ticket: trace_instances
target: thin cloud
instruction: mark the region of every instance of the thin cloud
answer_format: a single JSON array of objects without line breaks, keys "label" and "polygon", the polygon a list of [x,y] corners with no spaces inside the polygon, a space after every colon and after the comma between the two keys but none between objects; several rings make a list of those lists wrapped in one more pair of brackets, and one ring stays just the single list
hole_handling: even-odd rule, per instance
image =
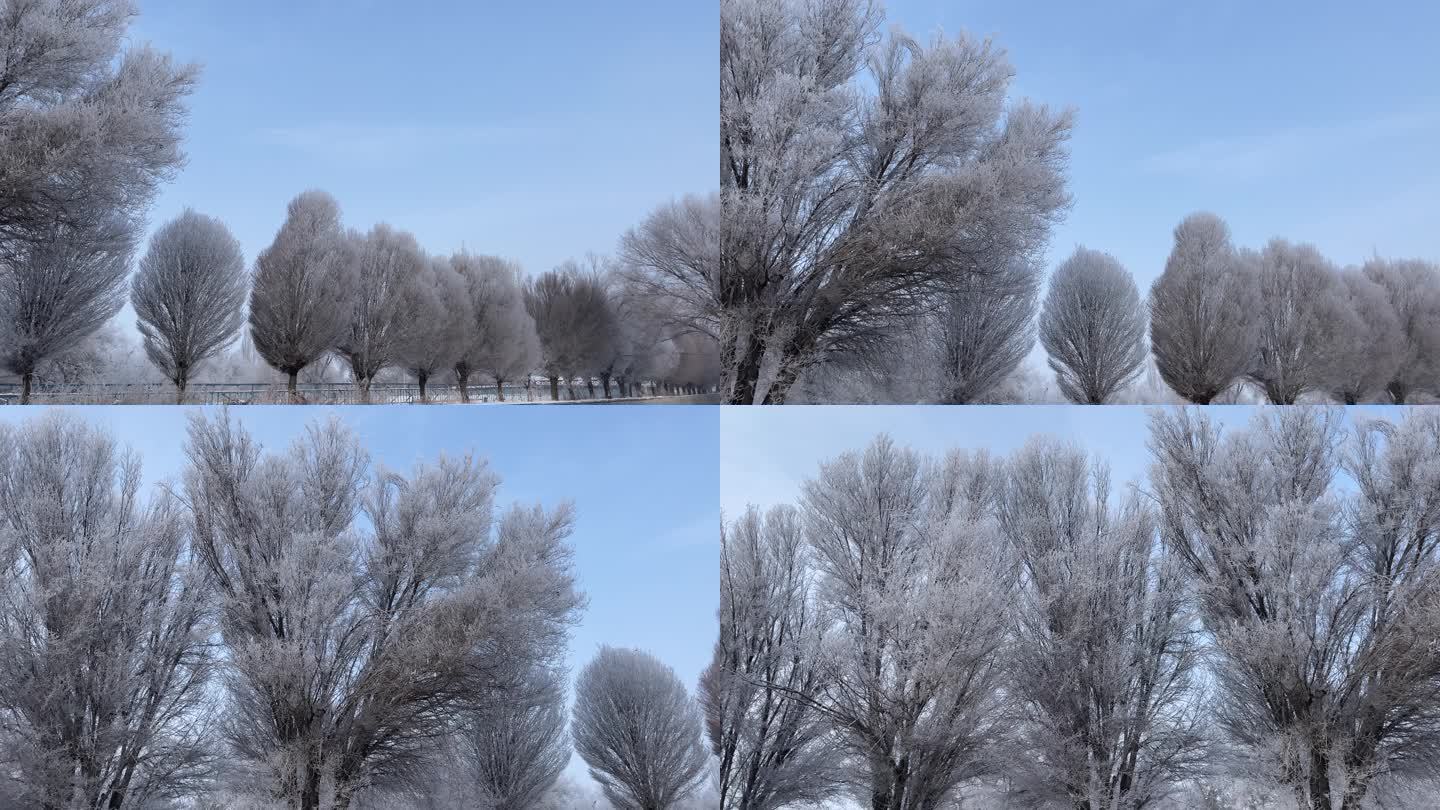
[{"label": "thin cloud", "polygon": [[1336,123],[1331,125],[1294,128],[1265,133],[1214,139],[1149,156],[1139,162],[1143,170],[1158,174],[1210,179],[1249,180],[1274,174],[1338,152],[1348,152],[1362,146],[1429,132],[1440,134],[1440,113],[1421,112]]},{"label": "thin cloud", "polygon": [[463,126],[367,125],[326,123],[261,129],[257,132],[259,141],[328,159],[369,163],[392,162],[410,157],[427,157],[441,150],[531,142],[544,134],[547,130],[530,126]]}]

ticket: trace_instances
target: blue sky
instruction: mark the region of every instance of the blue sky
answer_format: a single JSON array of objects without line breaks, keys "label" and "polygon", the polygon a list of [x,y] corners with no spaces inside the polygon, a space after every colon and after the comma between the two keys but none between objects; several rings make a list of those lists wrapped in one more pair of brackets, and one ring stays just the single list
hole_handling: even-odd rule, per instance
[{"label": "blue sky", "polygon": [[1051,267],[1079,244],[1112,253],[1134,274],[1143,291],[1163,267],[1176,223],[1191,210],[1210,209],[1226,219],[1239,243],[1258,247],[1274,235],[1312,243],[1341,264],[1360,262],[1371,255],[1440,259],[1440,162],[1433,153],[1440,136],[1440,53],[1434,38],[1440,27],[1440,4],[1419,0],[1372,3],[1216,0],[1194,3],[1112,0],[1084,3],[984,0],[891,0],[887,20],[926,40],[937,30],[991,36],[1008,51],[1017,74],[1011,93],[1078,111],[1070,168],[1075,205],[1052,239]]},{"label": "blue sky", "polygon": [[[989,406],[833,406],[790,408],[721,408],[720,503],[727,520],[739,515],[750,503],[764,508],[783,503],[796,503],[803,482],[817,475],[819,464],[852,450],[861,450],[883,431],[898,443],[934,457],[952,448],[987,449],[1000,456],[1018,450],[1032,435],[1045,434],[1071,441],[1108,462],[1115,486],[1143,481],[1151,463],[1146,447],[1150,406],[1089,407],[1066,405]],[[1254,406],[1208,406],[1202,413],[1228,428],[1245,426],[1260,409]],[[1347,415],[1400,419],[1405,406],[1362,406],[1347,408]]]},{"label": "blue sky", "polygon": [[138,0],[141,13],[129,36],[204,66],[187,130],[188,165],[160,196],[149,218],[153,227],[189,206],[227,222],[243,246],[248,263],[274,237],[289,199],[308,187],[324,188],[339,199],[348,225],[364,229],[381,220],[412,231],[427,250],[444,254],[464,247],[516,259],[534,273],[589,251],[611,253],[619,236],[658,203],[718,187],[718,9],[713,3],[632,0],[622,3],[433,1],[411,4],[365,0],[318,2],[191,0]]},{"label": "blue sky", "polygon": [[[496,504],[574,501],[578,514],[573,538],[579,581],[590,602],[571,642],[570,667],[573,676],[603,644],[646,648],[673,667],[692,692],[713,651],[718,603],[718,409],[694,406],[535,408],[495,408],[482,415],[467,409],[412,406],[380,407],[324,407],[252,406],[229,411],[268,449],[283,450],[311,422],[336,414],[356,432],[374,460],[401,471],[441,453],[483,455],[502,479]],[[180,477],[186,416],[199,408],[121,406],[66,408],[106,429],[141,455],[147,483]],[[0,421],[15,423],[41,414],[38,410],[0,407]],[[571,772],[583,773],[583,762],[573,757]]]}]

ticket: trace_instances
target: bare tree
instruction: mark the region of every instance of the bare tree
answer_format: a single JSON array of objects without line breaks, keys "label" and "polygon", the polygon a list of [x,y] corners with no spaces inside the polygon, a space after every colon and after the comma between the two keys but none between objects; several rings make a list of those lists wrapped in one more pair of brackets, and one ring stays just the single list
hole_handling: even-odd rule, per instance
[{"label": "bare tree", "polygon": [[189,379],[200,366],[234,342],[244,322],[243,306],[247,295],[247,279],[240,245],[221,221],[186,209],[180,216],[160,228],[151,238],[150,246],[131,285],[131,299],[148,358],[177,386],[177,402],[183,402]]},{"label": "bare tree", "polygon": [[495,704],[473,713],[464,734],[462,757],[467,765],[467,794],[488,802],[487,810],[530,810],[557,783],[570,758],[570,742],[565,732],[566,718],[563,697],[563,671],[541,670],[529,680],[533,682],[524,693],[503,697]]},{"label": "bare tree", "polygon": [[1002,271],[989,274],[969,273],[955,283],[954,289],[944,294],[934,327],[936,356],[939,370],[937,385],[940,402],[959,404],[974,402],[992,390],[1015,370],[1029,353],[1035,341],[1034,321],[1039,274],[1037,265],[1017,260]]},{"label": "bare tree", "polygon": [[618,810],[671,810],[700,787],[705,777],[707,754],[701,738],[701,712],[671,668],[644,651],[603,646],[577,678],[571,731],[576,749],[610,801]]},{"label": "bare tree", "polygon": [[599,257],[590,257],[588,270],[573,260],[526,282],[523,289],[525,307],[535,324],[541,351],[541,365],[549,381],[552,400],[559,400],[558,380],[570,380],[578,373],[586,374],[587,382],[599,356],[603,354],[611,337],[610,315],[603,278],[598,272]]},{"label": "bare tree", "polygon": [[121,49],[136,8],[127,0],[23,0],[0,8],[0,116],[0,155],[4,155],[4,170],[0,174],[0,360],[29,386],[36,366],[94,333],[123,301],[123,272],[143,226],[143,216],[158,187],[182,164],[181,132],[186,116],[185,100],[195,85],[199,70],[193,65],[175,65],[168,55],[143,46]]},{"label": "bare tree", "polygon": [[700,690],[711,748],[719,760],[719,797],[722,810],[777,810],[786,806],[818,804],[838,794],[844,784],[841,757],[827,719],[814,705],[823,684],[819,663],[822,621],[811,602],[811,585],[799,512],[789,505],[771,509],[763,518],[754,506],[722,532],[720,634],[712,664],[702,677]]},{"label": "bare tree", "polygon": [[874,810],[920,810],[942,806],[968,781],[994,772],[984,748],[1001,736],[1001,703],[997,688],[1003,675],[1001,650],[1010,620],[1014,568],[1000,543],[992,505],[1000,477],[997,466],[983,454],[951,453],[939,464],[928,464],[882,435],[861,454],[848,453],[822,465],[819,477],[804,484],[805,537],[818,575],[816,598],[830,634],[820,666],[823,676],[814,705],[827,716],[862,769],[863,795]]},{"label": "bare tree", "polygon": [[1151,286],[1149,301],[1150,344],[1160,376],[1178,394],[1193,403],[1206,405],[1249,371],[1255,340],[1253,303],[1258,295],[1254,269],[1232,245],[1228,228],[1218,216],[1202,212],[1189,215],[1174,229],[1174,245],[1162,273]]},{"label": "bare tree", "polygon": [[29,402],[35,372],[48,360],[59,358],[100,330],[123,306],[127,269],[132,247],[127,237],[117,236],[117,232],[130,232],[127,224],[111,222],[96,228],[79,229],[54,226],[43,240],[33,239],[12,247],[0,260],[0,359],[6,368],[21,377],[21,404]]},{"label": "bare tree", "polygon": [[201,571],[188,563],[186,533],[178,500],[162,492],[147,505],[140,496],[140,460],[99,431],[69,417],[53,414],[18,426],[0,425],[0,536],[0,762],[19,806],[59,810],[78,807],[115,809],[149,807],[183,796],[209,774],[210,759],[206,684],[213,663],[209,640],[212,602]]},{"label": "bare tree", "polygon": [[349,257],[341,224],[339,204],[327,193],[311,190],[298,195],[288,205],[286,219],[271,245],[258,255],[253,276],[249,312],[251,334],[256,350],[266,363],[287,375],[290,397],[295,399],[297,375],[336,345],[347,323],[350,291],[347,280]]},{"label": "bare tree", "polygon": [[1110,503],[1108,470],[1076,448],[1041,439],[1031,441],[1010,462],[998,512],[1007,539],[1018,551],[1025,573],[1017,625],[1017,643],[1009,687],[1021,702],[1019,716],[1026,756],[1019,757],[1010,798],[1022,806],[1043,807],[1068,806],[1107,810],[1154,806],[1195,775],[1205,753],[1197,694],[1191,685],[1200,658],[1200,642],[1187,607],[1181,568],[1157,543],[1158,515],[1134,495],[1117,506]]},{"label": "bare tree", "polygon": [[1325,338],[1321,375],[1324,387],[1338,400],[1351,406],[1382,391],[1395,376],[1403,359],[1404,335],[1386,290],[1355,268],[1340,273],[1328,296],[1320,305],[1320,320]]},{"label": "bare tree", "polygon": [[1137,380],[1145,359],[1145,318],[1133,279],[1111,255],[1080,247],[1051,276],[1049,289],[1039,319],[1040,340],[1049,356],[1049,365],[1055,372],[1061,392],[1074,403],[1103,404],[1118,391]]},{"label": "bare tree", "polygon": [[492,539],[492,502],[497,479],[480,460],[442,458],[405,476],[381,470],[371,473],[357,441],[335,424],[314,428],[287,453],[264,456],[250,437],[227,420],[192,419],[185,486],[197,555],[222,595],[221,630],[228,657],[229,738],[236,759],[256,771],[250,781],[302,810],[349,807],[357,789],[411,784],[426,773],[437,743],[451,735],[469,702],[506,684],[519,685],[561,645],[581,601],[574,588],[571,553],[565,542],[574,520],[568,504],[554,511],[515,507],[506,513]]},{"label": "bare tree", "polygon": [[[1063,174],[1071,117],[1023,102],[1007,106],[1005,98],[1012,72],[1003,54],[989,42],[963,36],[921,44],[898,30],[878,38],[881,15],[875,4],[853,0],[781,4],[762,0],[723,0],[721,7],[721,253],[718,279],[705,290],[721,315],[721,351],[730,401],[782,403],[801,371],[833,354],[853,353],[883,336],[930,298],[969,273],[998,273],[1017,260],[1039,258],[1052,224],[1067,204]],[[759,392],[762,362],[777,368],[768,388]]]},{"label": "bare tree", "polygon": [[451,264],[464,280],[473,321],[467,330],[465,348],[453,366],[463,402],[469,402],[468,383],[471,373],[480,373],[495,381],[499,400],[504,401],[504,384],[527,377],[540,363],[540,348],[534,322],[526,309],[519,265],[496,257],[461,253],[451,256]]},{"label": "bare tree", "polygon": [[[720,272],[720,233],[721,207],[719,194],[692,196],[657,207],[640,225],[625,233],[620,246],[621,273],[637,297],[647,301],[659,327],[668,336],[697,330],[720,340],[722,334],[733,334],[736,325],[726,303],[743,295],[742,291],[721,289],[723,281]],[[734,347],[733,337],[721,345]],[[727,369],[732,361],[721,361]]]},{"label": "bare tree", "polygon": [[399,308],[407,322],[395,354],[397,363],[416,378],[422,403],[427,400],[427,383],[438,373],[450,367],[463,352],[469,329],[474,320],[465,281],[446,259],[428,258],[422,268],[403,281]]},{"label": "bare tree", "polygon": [[1440,356],[1440,265],[1418,260],[1394,261],[1375,258],[1365,264],[1362,273],[1385,289],[1402,331],[1403,343],[1400,363],[1385,387],[1392,401],[1402,405],[1415,393],[1440,389],[1436,382],[1437,360]]},{"label": "bare tree", "polygon": [[1275,404],[1293,404],[1300,395],[1322,387],[1327,345],[1323,304],[1331,295],[1338,278],[1335,269],[1313,246],[1293,244],[1274,238],[1261,253],[1259,260],[1259,309],[1256,314],[1257,342],[1249,377],[1263,389],[1269,401]]},{"label": "bare tree", "polygon": [[413,314],[405,310],[406,298],[405,292],[415,278],[425,271],[426,259],[413,236],[382,223],[375,226],[365,235],[351,234],[354,260],[346,279],[351,289],[345,326],[333,348],[348,364],[363,401],[369,402],[371,382],[378,372],[397,361],[411,331],[419,326]]}]

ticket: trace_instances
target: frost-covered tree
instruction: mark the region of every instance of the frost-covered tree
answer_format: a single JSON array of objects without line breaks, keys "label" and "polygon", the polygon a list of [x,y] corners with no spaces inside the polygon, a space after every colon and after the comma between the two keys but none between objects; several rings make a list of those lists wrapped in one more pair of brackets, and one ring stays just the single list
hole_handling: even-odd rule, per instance
[{"label": "frost-covered tree", "polygon": [[1148,303],[1150,345],[1160,377],[1177,393],[1194,404],[1206,404],[1236,383],[1249,370],[1255,339],[1256,268],[1231,243],[1228,227],[1217,215],[1201,212],[1188,215],[1174,230],[1174,245],[1161,275],[1152,284]]},{"label": "frost-covered tree", "polygon": [[196,66],[175,64],[168,55],[145,46],[124,48],[127,28],[138,12],[129,0],[12,0],[0,10],[0,154],[0,361],[28,387],[36,365],[63,352],[100,328],[123,302],[125,269],[143,226],[143,216],[157,189],[182,163],[181,132],[187,113],[185,103],[199,75]]},{"label": "frost-covered tree", "polygon": [[555,786],[570,759],[570,743],[566,731],[563,672],[538,668],[524,688],[499,697],[495,703],[472,713],[462,734],[461,757],[465,764],[462,781],[469,796],[480,799],[488,810],[530,810]]},{"label": "frost-covered tree", "polygon": [[1034,344],[1036,298],[1040,277],[1037,265],[1017,260],[1000,272],[985,274],[968,274],[956,282],[953,289],[941,296],[939,309],[933,321],[933,350],[938,371],[934,388],[939,402],[961,404],[978,401],[1011,375],[1029,353]]},{"label": "frost-covered tree", "polygon": [[[1163,515],[1164,540],[1188,566],[1215,654],[1216,717],[1231,741],[1293,793],[1298,806],[1318,810],[1364,807],[1371,785],[1395,776],[1430,777],[1440,763],[1440,653],[1433,645],[1440,619],[1433,595],[1437,577],[1436,541],[1440,539],[1440,421],[1428,412],[1397,423],[1361,423],[1341,453],[1346,438],[1339,411],[1283,408],[1257,416],[1251,428],[1224,435],[1208,421],[1180,411],[1152,416],[1151,444],[1158,459],[1152,480]],[[1337,480],[1342,469],[1351,480]]]},{"label": "frost-covered tree", "polygon": [[1080,247],[1053,273],[1039,320],[1039,336],[1062,393],[1073,403],[1102,404],[1138,378],[1145,360],[1145,317],[1132,276],[1111,255]]},{"label": "frost-covered tree", "polygon": [[522,685],[538,665],[550,660],[579,607],[567,538],[573,521],[571,508],[512,507],[494,528],[492,516],[496,478],[482,460],[443,457],[406,475],[371,468],[355,438],[335,423],[314,427],[286,453],[264,453],[251,437],[223,416],[213,419],[197,415],[190,424],[184,491],[196,555],[220,593],[220,630],[226,654],[228,713],[224,737],[236,762],[250,771],[245,781],[300,809],[349,807],[357,790],[411,785],[428,772],[437,744],[457,731],[464,709],[506,684]]},{"label": "frost-covered tree", "polygon": [[287,375],[289,395],[295,399],[298,374],[328,352],[338,342],[348,322],[350,288],[349,275],[351,258],[342,227],[338,202],[325,192],[311,190],[298,195],[288,204],[286,219],[273,241],[256,259],[249,308],[250,331],[255,348],[268,365]]},{"label": "frost-covered tree", "polygon": [[1325,389],[1336,399],[1348,405],[1366,400],[1383,391],[1394,378],[1403,360],[1404,334],[1385,288],[1371,280],[1358,269],[1349,269],[1341,273],[1321,307],[1320,316],[1326,338],[1320,375]]},{"label": "frost-covered tree", "polygon": [[1200,661],[1200,641],[1186,601],[1180,565],[1157,543],[1158,515],[1135,495],[1112,504],[1107,468],[1078,449],[1045,439],[1033,439],[1009,463],[998,511],[1005,538],[1017,551],[1024,568],[1013,661],[1007,685],[1019,702],[1022,755],[1012,775],[1010,799],[1019,806],[1118,810],[1156,805],[1194,775],[1206,752],[1199,695],[1192,687]]},{"label": "frost-covered tree", "polygon": [[126,275],[132,249],[128,234],[129,226],[112,220],[90,228],[51,227],[44,239],[32,239],[12,247],[0,260],[0,363],[21,378],[21,403],[28,403],[36,371],[47,362],[64,356],[100,330],[124,305]]},{"label": "frost-covered tree", "polygon": [[[994,44],[964,35],[922,43],[897,30],[880,36],[881,9],[861,0],[798,2],[723,0],[721,7],[721,251],[718,275],[703,291],[719,314],[726,393],[733,404],[783,403],[800,372],[834,354],[846,354],[893,330],[928,300],[968,274],[1001,273],[1015,261],[1039,258],[1055,220],[1067,204],[1064,171],[1071,117],[1025,102],[1006,105],[1012,67]],[[762,392],[761,367],[769,363],[776,371]]]},{"label": "frost-covered tree", "polygon": [[585,373],[587,382],[598,361],[608,350],[608,344],[612,337],[611,315],[603,276],[597,271],[601,259],[592,256],[588,260],[589,270],[572,260],[527,281],[523,288],[523,298],[527,312],[533,320],[539,340],[541,366],[549,381],[552,400],[559,400],[559,381],[564,378],[568,383],[577,374]]},{"label": "frost-covered tree", "polygon": [[504,402],[504,383],[527,378],[540,362],[540,349],[534,321],[526,310],[520,265],[499,258],[462,252],[450,257],[452,266],[464,281],[472,320],[466,332],[465,348],[454,363],[454,371],[463,401],[469,402],[468,381],[473,373],[496,381],[498,398]]},{"label": "frost-covered tree", "polygon": [[1273,404],[1293,404],[1300,395],[1323,387],[1327,348],[1334,342],[1327,339],[1327,331],[1331,325],[1325,317],[1324,305],[1333,295],[1338,279],[1336,270],[1313,246],[1292,244],[1282,239],[1274,239],[1261,251],[1258,262],[1258,308],[1256,312],[1256,343],[1249,376]]},{"label": "frost-covered tree", "polygon": [[[697,330],[719,340],[721,333],[732,333],[736,325],[723,303],[740,294],[740,290],[720,289],[720,231],[721,209],[719,194],[704,196],[690,196],[658,207],[622,238],[620,249],[621,274],[636,298],[647,302],[656,325],[668,336]],[[722,341],[721,345],[733,348],[734,340]],[[721,361],[728,368],[732,361]]]},{"label": "frost-covered tree", "polygon": [[427,401],[427,384],[435,375],[452,366],[463,350],[468,337],[468,330],[474,319],[464,279],[455,271],[448,259],[429,258],[418,272],[404,280],[399,307],[408,323],[395,351],[396,362],[417,380],[421,402]]},{"label": "frost-covered tree", "polygon": [[817,573],[816,601],[828,624],[815,707],[828,717],[861,770],[859,791],[874,810],[919,810],[943,806],[967,781],[994,773],[986,748],[1002,734],[1001,705],[997,688],[1005,674],[1001,651],[1010,621],[1014,566],[1000,541],[992,504],[1002,473],[984,454],[950,453],[942,462],[928,463],[882,435],[862,453],[848,453],[821,465],[819,477],[804,484],[802,500],[806,542]]},{"label": "frost-covered tree", "polygon": [[1387,260],[1376,258],[1365,263],[1362,273],[1385,289],[1391,306],[1398,320],[1403,337],[1400,362],[1385,387],[1393,403],[1403,404],[1416,393],[1439,391],[1440,359],[1440,264],[1418,260]]},{"label": "frost-covered tree", "polygon": [[200,366],[234,343],[244,322],[243,306],[247,295],[247,275],[239,243],[221,221],[187,209],[180,216],[162,226],[152,237],[131,285],[130,296],[147,357],[177,386],[177,402],[183,402],[188,383]]},{"label": "frost-covered tree", "polygon": [[344,326],[333,349],[346,361],[364,403],[370,400],[370,386],[376,374],[388,366],[395,364],[413,329],[419,326],[414,313],[406,311],[406,290],[427,268],[427,260],[413,236],[382,223],[375,226],[365,235],[351,234],[353,260],[344,278],[349,291]]},{"label": "frost-covered tree", "polygon": [[811,577],[806,563],[802,522],[798,510],[789,505],[775,507],[763,516],[754,506],[721,533],[720,632],[712,663],[702,677],[700,692],[711,749],[718,759],[720,807],[724,810],[769,810],[820,803],[836,795],[844,785],[841,756],[827,718],[814,705],[823,684],[819,663],[822,620],[811,600]]},{"label": "frost-covered tree", "polygon": [[708,755],[701,738],[701,712],[671,668],[644,651],[603,646],[577,678],[571,732],[577,752],[588,765],[590,774],[601,786],[607,799],[619,810],[678,810],[680,803],[697,790],[704,781]]},{"label": "frost-covered tree", "polygon": [[186,794],[208,775],[211,761],[207,682],[214,663],[209,639],[214,601],[201,570],[191,564],[180,501],[162,491],[146,504],[140,493],[140,461],[103,433],[68,416],[53,414],[15,426],[0,425],[0,564],[0,763],[7,785],[0,792],[17,806],[47,809],[156,807]]}]

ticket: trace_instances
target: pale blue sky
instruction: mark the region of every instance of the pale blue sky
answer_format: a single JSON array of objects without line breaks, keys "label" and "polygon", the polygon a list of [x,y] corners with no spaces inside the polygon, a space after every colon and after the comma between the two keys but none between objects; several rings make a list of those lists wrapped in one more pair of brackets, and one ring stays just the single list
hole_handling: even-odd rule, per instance
[{"label": "pale blue sky", "polygon": [[[1030,437],[1043,434],[1071,441],[1108,462],[1115,486],[1143,481],[1150,466],[1147,444],[1150,407],[1049,405],[1003,406],[849,406],[839,405],[784,408],[721,408],[720,505],[728,521],[752,504],[765,508],[782,503],[796,503],[803,483],[817,474],[819,464],[852,450],[863,450],[879,433],[887,433],[899,444],[935,457],[952,448],[987,449],[1000,456],[1022,447]],[[1260,408],[1255,406],[1207,406],[1202,413],[1228,428],[1246,425]],[[1400,419],[1405,406],[1359,406],[1345,409],[1351,418],[1359,414]]]},{"label": "pale blue sky", "polygon": [[718,188],[718,8],[714,3],[659,0],[500,2],[437,0],[411,4],[370,0],[307,1],[138,0],[141,13],[129,36],[204,65],[187,132],[188,167],[163,192],[150,214],[152,227],[189,206],[227,222],[243,245],[247,263],[274,237],[289,199],[306,188],[321,187],[339,198],[347,224],[364,229],[380,220],[413,231],[424,248],[438,254],[465,247],[520,260],[528,272],[546,271],[567,257],[612,252],[618,237],[656,205],[681,195]]},{"label": "pale blue sky", "polygon": [[[645,648],[672,666],[693,693],[702,669],[708,665],[715,640],[718,603],[718,409],[694,406],[530,408],[465,409],[421,406],[334,407],[250,406],[229,411],[268,449],[282,450],[312,422],[337,415],[357,433],[373,459],[400,471],[444,453],[483,455],[502,479],[496,504],[574,501],[578,516],[572,540],[580,586],[590,602],[572,639],[569,662],[572,675],[604,644]],[[147,483],[179,478],[187,415],[199,408],[119,406],[64,408],[104,428],[141,455]],[[40,416],[40,410],[0,407],[0,421],[13,423]],[[583,764],[575,756],[571,772],[583,773]]]},{"label": "pale blue sky", "polygon": [[1144,291],[1163,267],[1176,223],[1191,210],[1209,209],[1227,219],[1239,244],[1258,246],[1275,235],[1312,243],[1341,264],[1360,262],[1372,254],[1440,259],[1440,162],[1434,155],[1440,136],[1440,62],[1440,4],[1422,0],[1364,3],[1312,0],[1169,2],[1106,0],[1090,3],[983,0],[890,0],[888,20],[925,39],[938,29],[992,36],[1008,51],[1016,71],[1013,94],[1078,111],[1070,166],[1075,206],[1052,240],[1051,267],[1079,244],[1112,253],[1133,273]]}]

